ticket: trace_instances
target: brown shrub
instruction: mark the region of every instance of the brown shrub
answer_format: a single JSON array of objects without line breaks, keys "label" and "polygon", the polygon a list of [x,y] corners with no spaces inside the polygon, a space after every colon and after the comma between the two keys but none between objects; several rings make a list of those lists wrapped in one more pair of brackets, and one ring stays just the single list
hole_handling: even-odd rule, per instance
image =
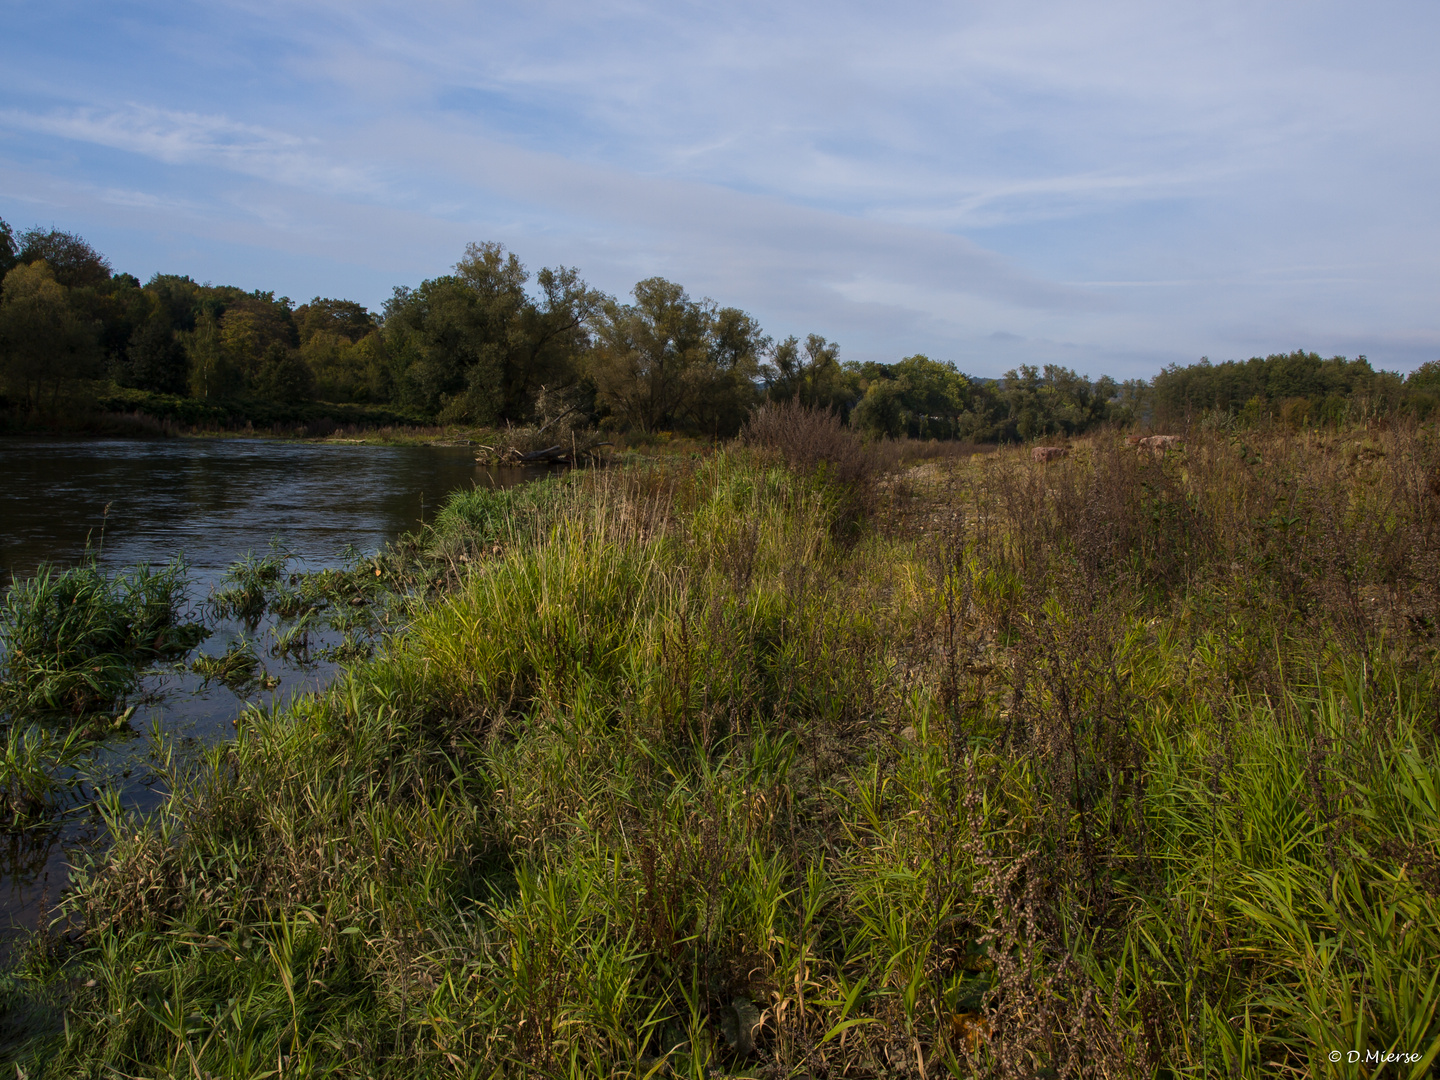
[{"label": "brown shrub", "polygon": [[741,432],[741,441],[747,445],[776,453],[790,466],[804,472],[813,472],[823,467],[828,477],[843,483],[857,483],[870,479],[877,470],[877,456],[869,452],[860,435],[845,425],[834,412],[807,407],[794,400],[781,403],[767,403],[752,413]]},{"label": "brown shrub", "polygon": [[877,444],[866,444],[859,434],[845,425],[835,413],[805,406],[795,401],[766,404],[752,412],[740,434],[740,442],[766,455],[774,455],[796,472],[817,477],[836,497],[836,523],[842,530],[852,528],[868,515],[875,502],[876,479],[886,470],[885,456],[877,451]]}]

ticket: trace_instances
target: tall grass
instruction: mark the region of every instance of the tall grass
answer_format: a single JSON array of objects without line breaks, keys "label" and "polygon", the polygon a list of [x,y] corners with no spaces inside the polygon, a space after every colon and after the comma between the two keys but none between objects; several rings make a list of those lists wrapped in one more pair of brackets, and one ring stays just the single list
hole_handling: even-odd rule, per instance
[{"label": "tall grass", "polygon": [[200,623],[186,620],[184,565],[177,561],[160,570],[142,566],[113,575],[101,568],[92,552],[79,566],[65,570],[42,565],[32,577],[11,583],[0,609],[0,822],[12,830],[24,829],[60,811],[78,782],[71,767],[92,747],[95,734],[116,722],[93,714],[111,712],[136,685],[140,668],[147,660],[186,652],[206,635]]},{"label": "tall grass", "polygon": [[205,636],[202,625],[184,618],[185,570],[178,559],[159,571],[144,565],[112,575],[103,569],[92,555],[78,566],[64,570],[42,565],[33,576],[12,583],[0,608],[0,643],[3,647],[3,674],[0,678],[0,715],[8,715],[12,722],[31,713],[85,713],[109,708],[136,684],[137,664],[147,659],[186,652]]},{"label": "tall grass", "polygon": [[57,807],[74,783],[66,771],[78,760],[88,744],[81,731],[73,728],[60,734],[36,723],[23,727],[11,724],[0,736],[0,821],[12,830],[33,823]]},{"label": "tall grass", "polygon": [[25,1069],[50,1075],[863,1076],[1427,1076],[1440,1052],[1440,773],[1434,672],[1440,451],[1431,432],[1395,429],[1237,441],[1198,434],[1182,454],[1140,457],[1098,436],[1048,466],[1015,452],[927,463],[869,491],[861,519],[805,456],[737,449],[697,462],[596,473],[537,490],[457,499],[447,590],[323,695],[256,712],[198,773],[171,776],[173,799],[145,821],[106,807],[115,844],[69,902],[84,936],[28,961],[32,985],[69,993],[65,1031],[36,1032]]}]

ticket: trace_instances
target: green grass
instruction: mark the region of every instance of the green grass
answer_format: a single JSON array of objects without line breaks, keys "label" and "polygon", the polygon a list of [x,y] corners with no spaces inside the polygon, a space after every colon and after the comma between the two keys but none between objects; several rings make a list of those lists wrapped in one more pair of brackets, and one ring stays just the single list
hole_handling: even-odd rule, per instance
[{"label": "green grass", "polygon": [[253,629],[267,610],[267,592],[275,589],[288,565],[289,557],[277,541],[272,541],[271,551],[266,556],[258,556],[253,552],[247,552],[228,569],[221,579],[220,586],[209,599],[209,605],[216,618],[241,620]]},{"label": "green grass", "polygon": [[268,689],[278,685],[279,679],[268,674],[255,651],[252,643],[243,637],[235,640],[224,653],[217,655],[200,653],[190,661],[189,668],[208,682],[218,682],[239,692],[259,686]]},{"label": "green grass", "polygon": [[78,727],[58,733],[39,723],[22,727],[12,724],[0,735],[0,819],[10,828],[21,828],[51,814],[62,805],[75,783],[68,771],[89,747],[89,741]]},{"label": "green grass", "polygon": [[33,714],[82,714],[110,709],[134,687],[140,665],[151,659],[185,653],[206,636],[202,624],[184,619],[185,569],[178,560],[158,571],[144,565],[111,575],[91,556],[75,568],[64,570],[42,565],[33,576],[12,583],[0,608],[0,645],[4,645],[0,669],[0,717],[8,716],[11,724]]},{"label": "green grass", "polygon": [[[65,1026],[36,1024],[22,1062],[29,1075],[782,1076],[1426,1076],[1440,1050],[1440,760],[1437,756],[1434,562],[1440,543],[1431,477],[1440,477],[1433,432],[1372,433],[1382,457],[1348,456],[1342,442],[1194,440],[1183,455],[1140,458],[1098,438],[1052,466],[1016,453],[923,465],[855,493],[740,451],[455,499],[411,548],[431,552],[434,574],[392,551],[364,574],[412,589],[405,623],[322,695],[251,714],[199,770],[171,776],[172,800],[144,821],[105,807],[114,841],[69,902],[83,935],[34,951],[6,990],[16,1002],[62,1000]],[[1417,1055],[1383,1070],[1328,1061],[1350,1050]]]}]

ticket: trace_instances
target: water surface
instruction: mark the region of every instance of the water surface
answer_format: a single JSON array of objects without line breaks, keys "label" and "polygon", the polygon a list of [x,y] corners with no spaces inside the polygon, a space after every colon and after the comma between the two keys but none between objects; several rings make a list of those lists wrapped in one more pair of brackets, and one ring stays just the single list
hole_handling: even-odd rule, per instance
[{"label": "water surface", "polygon": [[[179,554],[188,565],[196,611],[230,565],[248,551],[266,553],[277,544],[293,557],[292,570],[311,571],[343,564],[345,551],[372,552],[431,518],[449,491],[474,486],[507,486],[543,475],[543,471],[478,467],[469,447],[322,444],[246,439],[107,440],[0,438],[0,589],[46,562],[62,567],[79,563],[89,546],[107,568],[165,564]],[[207,685],[179,664],[159,665],[130,701],[138,706],[127,731],[110,738],[83,771],[96,784],[119,787],[124,805],[143,812],[158,806],[164,794],[155,774],[150,732],[158,732],[183,755],[232,736],[234,720],[247,701],[222,685]],[[0,847],[0,955],[23,927],[33,927],[46,906],[57,902],[67,881],[69,862],[92,846],[100,831],[94,814],[82,802],[49,828],[10,833]],[[255,642],[268,673],[281,681],[272,691],[249,691],[247,699],[264,703],[320,687],[334,675],[334,665],[320,661],[299,663],[264,655],[267,622],[255,627],[207,619],[215,634],[200,649],[219,655],[241,634]]]},{"label": "water surface", "polygon": [[70,564],[81,558],[87,541],[100,548],[103,563],[118,566],[165,562],[182,551],[197,577],[208,582],[245,550],[263,550],[277,534],[299,555],[322,566],[348,545],[373,549],[431,516],[448,491],[477,484],[515,482],[517,471],[479,468],[469,447],[404,447],[301,443],[245,439],[182,439],[162,441],[0,439],[0,575],[28,574],[42,561]]}]

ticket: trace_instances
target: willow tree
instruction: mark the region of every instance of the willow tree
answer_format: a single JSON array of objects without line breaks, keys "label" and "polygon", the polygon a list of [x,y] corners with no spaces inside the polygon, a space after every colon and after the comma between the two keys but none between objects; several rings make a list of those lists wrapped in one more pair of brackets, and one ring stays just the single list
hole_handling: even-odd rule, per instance
[{"label": "willow tree", "polygon": [[758,355],[764,340],[754,319],[735,308],[718,308],[711,300],[692,300],[681,286],[658,276],[640,281],[632,291],[633,305],[607,300],[595,325],[596,342],[590,363],[600,403],[620,426],[651,432],[679,428],[717,434],[733,433],[757,395]]},{"label": "willow tree", "polygon": [[416,289],[399,288],[385,307],[384,340],[399,374],[399,393],[403,402],[438,413],[445,422],[524,422],[531,418],[542,389],[551,394],[573,388],[581,378],[580,359],[590,344],[586,327],[603,299],[569,268],[543,269],[536,276],[538,296],[526,291],[530,276],[515,255],[496,243],[471,243],[451,274],[425,281]]}]

